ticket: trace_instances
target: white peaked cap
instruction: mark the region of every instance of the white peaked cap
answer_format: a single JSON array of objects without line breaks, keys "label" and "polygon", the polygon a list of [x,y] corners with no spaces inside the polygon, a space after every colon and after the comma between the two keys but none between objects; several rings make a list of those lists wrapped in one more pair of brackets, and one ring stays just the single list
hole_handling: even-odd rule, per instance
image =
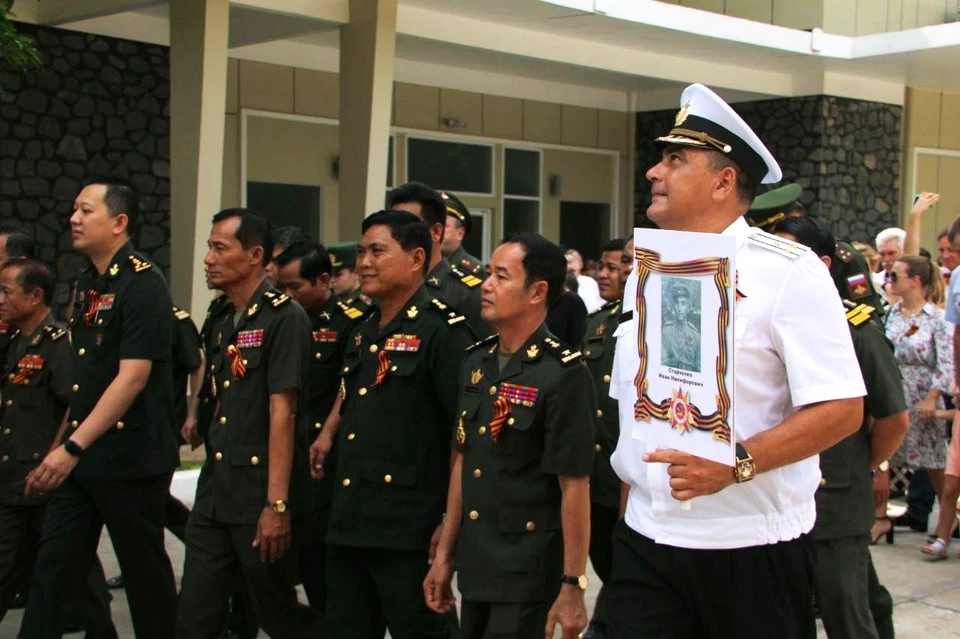
[{"label": "white peaked cap", "polygon": [[681,109],[676,115],[674,128],[667,135],[657,138],[655,142],[660,147],[670,144],[713,149],[727,156],[739,166],[755,184],[770,184],[779,182],[782,178],[782,172],[776,160],[756,134],[732,108],[711,90],[702,84],[696,83],[687,87],[681,95]]}]

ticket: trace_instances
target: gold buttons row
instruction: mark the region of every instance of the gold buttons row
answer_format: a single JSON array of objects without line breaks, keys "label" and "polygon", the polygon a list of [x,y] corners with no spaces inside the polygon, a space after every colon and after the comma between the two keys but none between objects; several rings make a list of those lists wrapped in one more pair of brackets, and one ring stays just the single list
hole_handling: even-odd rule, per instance
[{"label": "gold buttons row", "polygon": [[[260,464],[260,460],[258,456],[252,456],[249,461],[250,465],[256,466]],[[214,455],[214,459],[217,461],[221,461],[223,458],[223,452],[217,451]]]}]

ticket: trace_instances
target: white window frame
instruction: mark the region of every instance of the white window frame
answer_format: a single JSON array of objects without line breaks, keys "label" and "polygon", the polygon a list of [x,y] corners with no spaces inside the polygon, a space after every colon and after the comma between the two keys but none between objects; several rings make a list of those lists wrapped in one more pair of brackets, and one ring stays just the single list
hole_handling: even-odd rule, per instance
[{"label": "white window frame", "polygon": [[469,213],[474,216],[480,216],[483,220],[483,234],[481,240],[481,252],[480,259],[486,264],[489,260],[490,255],[492,252],[492,223],[493,217],[491,208],[468,208]]}]

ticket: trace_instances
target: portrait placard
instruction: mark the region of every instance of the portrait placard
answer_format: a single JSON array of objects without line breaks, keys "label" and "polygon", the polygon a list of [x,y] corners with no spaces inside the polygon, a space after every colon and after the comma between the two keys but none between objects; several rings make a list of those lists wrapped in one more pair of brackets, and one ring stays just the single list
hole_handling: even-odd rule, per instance
[{"label": "portrait placard", "polygon": [[733,423],[734,362],[733,331],[735,292],[735,238],[731,236],[635,228],[635,243],[637,286],[635,298],[624,303],[633,305],[640,365],[635,378],[638,400],[634,408],[633,436],[655,447],[672,448],[732,466],[735,462]]}]

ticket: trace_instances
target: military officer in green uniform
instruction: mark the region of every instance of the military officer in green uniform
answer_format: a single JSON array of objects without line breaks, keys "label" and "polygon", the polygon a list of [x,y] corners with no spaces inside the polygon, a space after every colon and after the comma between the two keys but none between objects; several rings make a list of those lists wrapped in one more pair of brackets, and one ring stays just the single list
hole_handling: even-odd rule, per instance
[{"label": "military officer in green uniform", "polygon": [[[0,552],[0,620],[29,586],[43,521],[45,499],[28,497],[24,493],[27,475],[35,468],[57,438],[71,394],[71,372],[72,356],[66,329],[55,321],[49,306],[54,292],[55,281],[49,269],[41,263],[25,259],[15,259],[0,266],[0,317],[10,325],[13,337],[7,359],[3,363],[0,391],[9,404],[0,405]],[[109,596],[102,583],[102,571],[98,571],[99,587],[95,593],[88,588],[84,595],[80,625],[86,629],[88,637],[117,637],[110,617]]]},{"label": "military officer in green uniform", "polygon": [[[33,258],[36,250],[34,241],[22,228],[6,225],[0,225],[0,265],[13,258]],[[5,361],[5,355],[7,347],[15,331],[7,322],[0,322],[0,362]]]},{"label": "military officer in green uniform", "polygon": [[[395,639],[419,639],[445,636],[447,619],[428,610],[419,589],[428,568],[428,552],[431,536],[442,520],[450,468],[450,445],[455,419],[458,374],[463,352],[472,339],[463,317],[438,300],[432,299],[422,285],[432,248],[430,232],[417,216],[401,211],[381,211],[364,219],[357,264],[364,292],[379,301],[377,306],[356,328],[349,339],[343,367],[335,490],[328,533],[327,582],[331,585],[327,603],[327,628],[330,639],[382,639],[386,628]],[[322,469],[317,456],[319,441],[311,449],[312,470],[318,478]]]},{"label": "military officer in green uniform", "polygon": [[430,297],[438,299],[464,315],[475,337],[482,338],[493,334],[493,329],[481,316],[480,289],[483,279],[449,264],[442,256],[441,248],[445,232],[446,204],[438,192],[423,183],[410,182],[390,191],[387,197],[387,209],[408,211],[418,216],[430,229],[432,241],[432,251],[425,284]]},{"label": "military officer in green uniform", "polygon": [[138,211],[138,198],[130,183],[120,177],[90,180],[76,198],[70,222],[74,248],[87,255],[92,265],[79,275],[70,326],[73,354],[69,420],[60,445],[50,451],[28,478],[27,495],[54,491],[47,508],[33,581],[20,632],[30,638],[59,637],[96,554],[102,528],[106,525],[124,576],[134,630],[138,636],[172,637],[176,603],[176,592],[172,568],[164,547],[164,510],[178,449],[173,421],[170,358],[172,302],[163,276],[146,258],[134,250],[127,232]]},{"label": "military officer in green uniform", "polygon": [[441,191],[440,194],[445,203],[447,216],[441,249],[443,257],[453,266],[482,280],[486,278],[486,273],[481,260],[468,253],[463,247],[464,238],[472,232],[473,217],[469,210],[459,198],[452,193]]},{"label": "military officer in green uniform", "polygon": [[665,306],[662,334],[662,365],[699,373],[701,367],[700,354],[700,345],[701,337],[699,327],[690,322],[691,308],[691,293],[686,284],[677,280],[669,290],[667,296],[670,302],[669,306]]},{"label": "military officer in green uniform", "polygon": [[[831,262],[830,272],[842,298],[859,304],[864,303],[874,307],[876,316],[881,317],[884,312],[882,299],[874,287],[870,271],[865,259],[849,242],[838,241]],[[789,218],[807,216],[806,208],[799,201],[803,189],[799,184],[791,183],[756,196],[745,218],[751,225],[774,234],[779,221]]]},{"label": "military officer in green uniform", "polygon": [[[626,279],[622,262],[625,240],[615,239],[601,245],[597,276],[599,292],[606,304],[588,316],[582,348],[584,360],[593,378],[599,409],[598,414],[594,465],[590,483],[591,507],[590,560],[601,582],[606,583],[610,578],[612,555],[612,533],[619,518],[618,512],[622,482],[610,466],[610,459],[619,438],[618,402],[609,397],[609,386],[611,378],[616,340],[613,336],[619,322],[624,283]],[[589,627],[584,635],[584,639],[601,639],[606,636],[606,599],[601,588]]]},{"label": "military officer in green uniform", "polygon": [[334,485],[336,452],[329,428],[323,428],[329,416],[339,421],[339,382],[349,335],[355,324],[365,315],[362,311],[343,302],[330,288],[331,263],[327,249],[318,244],[303,242],[289,247],[275,259],[280,288],[304,308],[312,322],[311,356],[309,360],[309,384],[306,390],[306,408],[310,444],[322,437],[325,476],[313,482],[314,511],[306,527],[299,553],[299,575],[311,607],[320,612],[325,611],[327,592],[325,559],[326,553],[325,540]]},{"label": "military officer in green uniform", "polygon": [[[870,533],[874,520],[874,489],[870,471],[883,466],[900,445],[909,427],[901,374],[890,343],[878,322],[872,320],[873,306],[845,301],[851,335],[866,387],[863,423],[858,431],[820,454],[821,484],[816,494],[817,518],[814,530],[817,552],[815,576],[820,613],[827,633],[831,638],[850,639],[865,637],[893,638],[892,598],[879,583],[869,551]],[[777,234],[810,247],[829,268],[836,243],[828,226],[817,218],[795,218],[779,222]]]},{"label": "military officer in green uniform", "polygon": [[343,242],[327,246],[332,267],[331,280],[331,289],[337,295],[343,303],[364,312],[374,303],[362,292],[356,268],[357,242]]},{"label": "military officer in green uniform", "polygon": [[261,214],[248,209],[227,209],[214,216],[205,263],[207,279],[212,286],[221,289],[229,302],[213,320],[213,334],[219,348],[208,354],[211,372],[211,389],[218,403],[208,437],[213,454],[206,459],[198,481],[196,500],[187,528],[186,556],[177,625],[178,638],[211,638],[223,630],[227,613],[226,598],[238,567],[247,586],[261,627],[272,637],[318,637],[322,631],[322,616],[286,596],[296,577],[296,545],[300,524],[313,508],[307,457],[307,413],[297,408],[306,387],[310,349],[310,322],[302,308],[267,283],[264,270],[272,248],[271,226]]},{"label": "military officer in green uniform", "polygon": [[[203,372],[203,355],[200,337],[191,317],[186,310],[173,306],[174,323],[171,365],[173,393],[175,437],[182,443],[190,443],[189,435],[196,432],[195,426],[198,400],[197,393],[200,389]],[[172,494],[168,494],[165,509],[165,527],[183,543],[185,540],[185,531],[190,509]],[[106,581],[108,587],[112,589],[124,587],[123,575],[118,575]]]},{"label": "military officer in green uniform", "polygon": [[584,594],[587,584],[585,573],[590,534],[590,475],[594,467],[597,406],[593,382],[579,351],[554,339],[544,324],[550,302],[561,294],[567,264],[561,249],[541,236],[521,233],[509,237],[491,256],[491,277],[484,282],[484,315],[500,333],[470,347],[462,368],[457,393],[459,401],[456,447],[444,523],[435,559],[423,585],[425,600],[434,611],[445,611],[455,605],[450,585],[456,557],[461,604],[462,631],[465,639],[497,638],[532,639],[553,636],[558,622],[565,639],[577,637],[587,624]]}]

